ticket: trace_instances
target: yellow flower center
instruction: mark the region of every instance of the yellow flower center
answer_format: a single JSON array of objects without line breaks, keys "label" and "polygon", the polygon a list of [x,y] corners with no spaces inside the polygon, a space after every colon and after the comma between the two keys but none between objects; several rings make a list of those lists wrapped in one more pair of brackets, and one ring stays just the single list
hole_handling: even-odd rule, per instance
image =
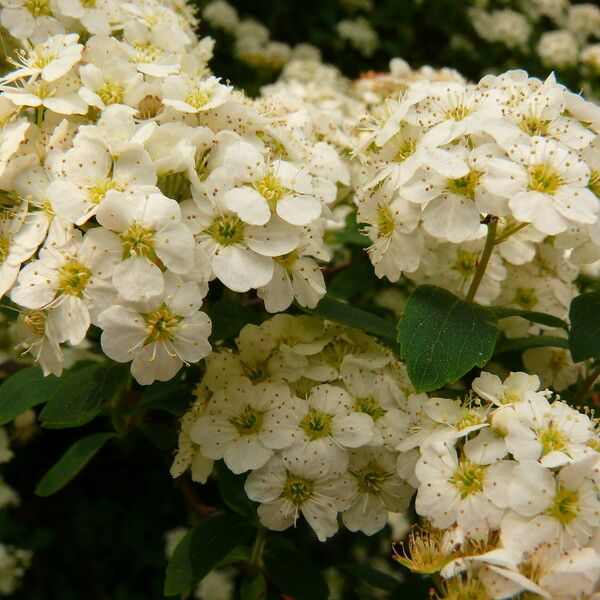
[{"label": "yellow flower center", "polygon": [[589,181],[588,186],[591,191],[597,196],[600,197],[600,170],[594,170],[594,168],[591,172]]},{"label": "yellow flower center", "polygon": [[96,6],[97,0],[80,0],[81,4],[84,8],[95,8]]},{"label": "yellow flower center", "polygon": [[449,483],[455,486],[463,499],[471,495],[478,493],[482,491],[485,477],[485,469],[483,466],[474,464],[467,460],[461,460],[456,470],[449,480]]},{"label": "yellow flower center", "polygon": [[107,192],[111,190],[122,191],[122,189],[113,179],[107,179],[99,183],[94,186],[89,187],[87,191],[90,202],[95,205],[99,205],[104,199]]},{"label": "yellow flower center", "polygon": [[565,448],[568,440],[564,434],[551,422],[548,426],[536,432],[538,439],[542,445],[542,454],[546,455],[554,451],[560,451]]},{"label": "yellow flower center", "polygon": [[195,88],[188,94],[185,101],[194,108],[199,109],[205,106],[210,100],[210,96],[204,91],[200,89]]},{"label": "yellow flower center", "polygon": [[125,89],[123,85],[117,82],[107,81],[95,91],[105,105],[120,103],[123,101]]},{"label": "yellow flower center", "polygon": [[263,178],[253,184],[254,189],[265,198],[271,210],[275,210],[277,203],[289,192],[277,176],[272,172],[268,172]]},{"label": "yellow flower center", "polygon": [[394,228],[394,220],[393,215],[388,205],[380,205],[378,209],[377,216],[377,225],[380,236],[388,237],[393,234]]},{"label": "yellow flower center", "polygon": [[534,288],[524,288],[518,287],[513,302],[525,310],[531,310],[535,307],[538,302],[537,296]]},{"label": "yellow flower center", "polygon": [[46,53],[47,49],[43,45],[39,45],[32,50],[30,54],[30,63],[32,67],[39,69],[43,69],[47,65],[51,63],[56,57],[54,55]]},{"label": "yellow flower center", "polygon": [[467,278],[474,275],[479,259],[479,254],[465,251],[459,249],[457,252],[457,257],[455,262],[452,267],[452,269],[460,273],[463,278]]},{"label": "yellow flower center", "polygon": [[261,431],[263,427],[264,417],[264,411],[258,411],[247,404],[239,414],[229,419],[231,423],[235,426],[240,435],[248,435],[257,433]]},{"label": "yellow flower center", "polygon": [[238,217],[232,214],[225,214],[215,218],[213,222],[205,232],[218,242],[222,246],[228,246],[239,243],[244,239],[244,224]]},{"label": "yellow flower center", "polygon": [[142,256],[155,259],[154,246],[154,237],[155,231],[138,222],[134,222],[130,227],[121,233],[119,235],[123,245],[124,257]]},{"label": "yellow flower center", "polygon": [[25,3],[25,7],[34,17],[51,16],[52,14],[50,9],[49,0],[27,0]]},{"label": "yellow flower center", "polygon": [[459,178],[449,180],[447,184],[447,190],[452,193],[466,197],[473,200],[475,195],[475,190],[482,175],[480,172],[472,170],[466,176]]},{"label": "yellow flower center", "polygon": [[510,404],[515,403],[521,401],[521,395],[514,389],[503,386],[503,394],[501,398],[501,404]]},{"label": "yellow flower center", "polygon": [[38,336],[45,336],[45,331],[46,315],[41,311],[31,311],[23,315],[23,321],[26,326]]},{"label": "yellow flower center", "polygon": [[394,162],[404,162],[408,158],[415,152],[417,145],[417,141],[411,138],[407,138],[402,142],[397,151],[394,157]]},{"label": "yellow flower center", "polygon": [[386,473],[374,460],[370,462],[358,472],[351,472],[357,481],[358,488],[361,493],[372,494],[379,494],[385,482],[389,477],[390,474]]},{"label": "yellow flower center", "polygon": [[469,408],[463,408],[461,412],[460,418],[455,422],[454,427],[459,431],[467,428],[479,425],[484,422],[484,418],[474,410]]},{"label": "yellow flower center", "polygon": [[544,136],[548,135],[550,122],[549,120],[544,120],[534,116],[528,116],[522,118],[519,123],[520,129],[531,136]]},{"label": "yellow flower center", "polygon": [[153,63],[161,54],[161,50],[148,41],[138,40],[133,40],[132,45],[136,51],[134,62],[141,63]]},{"label": "yellow flower center", "polygon": [[92,275],[89,269],[76,259],[71,259],[62,266],[59,271],[58,290],[64,294],[81,297],[82,293],[89,281]]},{"label": "yellow flower center", "polygon": [[146,326],[147,336],[145,343],[147,344],[159,341],[169,341],[173,339],[176,330],[181,318],[176,315],[164,305],[154,311],[143,315]]},{"label": "yellow flower center", "polygon": [[311,480],[292,474],[288,472],[286,481],[281,497],[291,501],[296,506],[302,505],[306,500],[310,499],[313,493],[313,483]]},{"label": "yellow flower center", "polygon": [[274,260],[280,264],[287,272],[291,271],[299,257],[297,252],[295,250],[291,252],[281,256],[275,258]]},{"label": "yellow flower center", "polygon": [[536,165],[530,166],[528,170],[529,178],[529,189],[535,191],[547,194],[552,194],[564,184],[563,180],[557,172],[551,165],[545,164]]},{"label": "yellow flower center", "polygon": [[0,264],[5,262],[10,252],[11,241],[10,237],[4,237],[0,239]]},{"label": "yellow flower center", "polygon": [[578,511],[579,496],[578,492],[559,486],[556,494],[550,506],[547,510],[547,514],[559,522],[563,525],[567,525],[577,517]]},{"label": "yellow flower center", "polygon": [[408,539],[408,555],[406,552],[403,544],[401,542],[402,554],[400,554],[396,551],[393,558],[402,565],[414,572],[422,574],[430,574],[439,572],[446,564],[450,557],[442,549],[441,532],[421,531],[417,530],[410,533]]},{"label": "yellow flower center", "polygon": [[457,121],[461,121],[473,112],[471,108],[463,105],[458,105],[448,110],[445,114],[445,117],[452,120]]},{"label": "yellow flower center", "polygon": [[330,435],[332,428],[331,424],[332,420],[332,415],[311,409],[301,422],[300,426],[309,438],[309,439],[313,441]]},{"label": "yellow flower center", "polygon": [[372,417],[373,420],[376,421],[382,417],[387,413],[387,410],[382,407],[373,396],[366,397],[356,398],[354,405],[356,411],[364,413]]}]

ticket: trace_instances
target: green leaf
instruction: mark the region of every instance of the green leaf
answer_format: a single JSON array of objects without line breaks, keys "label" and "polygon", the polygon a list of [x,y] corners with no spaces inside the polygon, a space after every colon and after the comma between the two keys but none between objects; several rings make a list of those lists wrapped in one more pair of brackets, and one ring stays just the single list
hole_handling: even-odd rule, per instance
[{"label": "green leaf", "polygon": [[60,381],[58,377],[52,376],[44,377],[41,368],[34,366],[19,371],[8,378],[0,386],[0,425],[6,424],[27,410],[48,400],[53,394]]},{"label": "green leaf", "polygon": [[419,286],[411,295],[405,304],[404,315],[398,322],[398,340],[400,344],[400,357],[406,362],[407,372],[417,392],[425,392],[439,388],[448,382],[454,382],[476,366],[483,367],[491,359],[498,334],[497,317],[488,309],[462,300],[446,290],[430,285]]},{"label": "green leaf", "polygon": [[143,389],[141,401],[133,407],[133,412],[144,410],[158,410],[172,414],[177,417],[181,417],[187,410],[192,400],[190,388],[182,381],[175,381],[171,380],[166,382],[156,381]]},{"label": "green leaf", "polygon": [[108,440],[116,436],[115,433],[97,433],[82,438],[73,444],[47,472],[42,478],[35,489],[36,496],[48,496],[54,494],[65,486],[77,475]]},{"label": "green leaf", "polygon": [[569,316],[571,323],[570,339],[569,337],[571,354],[574,361],[578,362],[592,358],[600,358],[600,292],[587,292],[576,297],[572,300],[569,312]]},{"label": "green leaf", "polygon": [[555,328],[561,328],[568,331],[569,327],[568,323],[557,317],[536,311],[529,311],[505,307],[495,307],[488,307],[496,316],[499,319],[517,316],[533,322]]},{"label": "green leaf", "polygon": [[353,264],[333,276],[327,285],[327,292],[330,297],[334,297],[343,300],[350,300],[360,293],[369,292],[374,288],[376,281],[371,264],[365,260]]},{"label": "green leaf", "polygon": [[239,545],[250,541],[254,532],[253,526],[246,520],[236,515],[230,514],[219,514],[202,521],[186,534],[175,549],[167,567],[164,593],[167,597],[182,594],[193,587],[224,559],[233,548]]},{"label": "green leaf", "polygon": [[280,536],[271,536],[266,541],[263,553],[263,560],[268,576],[283,594],[290,596],[296,600],[327,600],[329,593],[327,584],[322,574],[313,563],[288,540]]},{"label": "green leaf", "polygon": [[390,592],[394,591],[398,586],[400,582],[398,579],[378,570],[365,565],[345,564],[340,564],[339,568],[374,587]]},{"label": "green leaf", "polygon": [[242,600],[265,600],[267,592],[266,582],[263,576],[259,574],[255,577],[251,579],[245,579],[242,583],[240,596]]},{"label": "green leaf", "polygon": [[552,347],[569,348],[569,341],[565,338],[554,336],[550,336],[540,335],[521,338],[505,339],[498,342],[494,350],[494,355],[512,352],[521,352],[529,348],[546,347]]},{"label": "green leaf", "polygon": [[109,401],[125,383],[129,365],[114,363],[96,363],[76,370],[66,372],[58,381],[46,405],[40,414],[43,427],[52,428],[78,427],[87,424],[99,414],[105,402]]},{"label": "green leaf", "polygon": [[393,324],[390,322],[369,312],[356,308],[349,304],[324,296],[314,309],[310,309],[302,308],[306,312],[333,321],[359,329],[388,341],[395,346],[396,342]]},{"label": "green leaf", "polygon": [[244,490],[245,477],[241,475],[236,475],[227,468],[222,461],[216,462],[216,468],[218,476],[217,482],[221,496],[225,504],[233,511],[245,517],[256,518],[256,509],[254,503],[249,500]]}]

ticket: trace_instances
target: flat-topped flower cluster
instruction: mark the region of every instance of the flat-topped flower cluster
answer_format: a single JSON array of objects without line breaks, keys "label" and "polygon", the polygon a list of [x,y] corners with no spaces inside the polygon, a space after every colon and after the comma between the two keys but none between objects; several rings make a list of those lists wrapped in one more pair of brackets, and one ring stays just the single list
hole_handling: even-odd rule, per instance
[{"label": "flat-topped flower cluster", "polygon": [[314,306],[325,292],[323,277],[316,261],[329,259],[322,242],[328,207],[336,198],[338,184],[349,184],[349,172],[330,143],[317,135],[318,116],[302,106],[272,115],[269,104],[253,102],[211,74],[207,66],[213,43],[210,38],[195,39],[196,20],[185,3],[152,1],[92,3],[6,0],[0,12],[0,20],[19,47],[9,59],[14,69],[0,78],[0,192],[0,294],[8,296],[20,311],[17,340],[42,366],[46,373],[61,374],[64,344],[79,345],[92,324],[102,329],[102,349],[111,359],[132,363],[132,374],[141,383],[171,379],[183,364],[195,363],[209,353],[210,320],[200,309],[211,279],[217,278],[236,293],[256,289],[269,311],[285,310],[295,298],[301,305]]}]

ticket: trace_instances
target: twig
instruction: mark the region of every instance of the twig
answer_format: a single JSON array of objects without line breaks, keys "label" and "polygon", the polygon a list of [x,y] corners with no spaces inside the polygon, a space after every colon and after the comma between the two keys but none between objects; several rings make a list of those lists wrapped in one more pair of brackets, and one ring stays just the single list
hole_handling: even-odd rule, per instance
[{"label": "twig", "polygon": [[483,278],[486,269],[493,251],[497,226],[498,217],[491,216],[488,223],[488,227],[485,245],[477,264],[476,271],[465,299],[470,302],[474,300],[475,296]]}]

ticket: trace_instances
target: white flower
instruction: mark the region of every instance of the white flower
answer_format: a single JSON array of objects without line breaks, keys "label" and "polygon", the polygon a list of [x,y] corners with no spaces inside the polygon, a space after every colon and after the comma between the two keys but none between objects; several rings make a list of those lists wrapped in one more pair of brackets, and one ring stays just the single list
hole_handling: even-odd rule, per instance
[{"label": "white flower", "polygon": [[370,416],[374,423],[374,433],[370,445],[384,445],[390,450],[394,450],[408,429],[409,417],[400,407],[400,403],[404,398],[402,393],[393,381],[389,381],[384,370],[372,370],[367,368],[352,356],[348,355],[342,360],[340,375],[347,389],[354,398],[354,409]]},{"label": "white flower", "polygon": [[488,372],[482,372],[479,377],[475,378],[472,383],[472,388],[481,398],[490,402],[497,406],[503,406],[523,401],[531,394],[537,392],[540,386],[539,378],[535,375],[531,375],[521,372],[511,372],[502,382],[498,376]]},{"label": "white flower", "polygon": [[368,449],[364,448],[351,453],[349,466],[351,493],[351,504],[342,514],[342,519],[347,528],[351,531],[361,531],[368,535],[373,535],[385,526],[389,512],[402,512],[407,509],[414,489],[397,476],[396,469],[396,456],[390,451],[383,449]]},{"label": "white flower", "polygon": [[565,146],[556,141],[534,136],[528,145],[518,144],[508,150],[512,160],[493,158],[489,161],[489,170],[483,178],[483,186],[494,194],[508,198],[510,208],[515,219],[521,222],[530,222],[540,231],[552,235],[565,231],[570,223],[592,224],[597,221],[597,214],[600,208],[600,201],[587,186],[591,172],[587,165]]},{"label": "white flower", "polygon": [[163,85],[163,103],[181,112],[188,113],[197,113],[211,110],[221,105],[228,100],[231,93],[231,88],[220,83],[219,78],[212,76],[206,78],[192,77],[184,75],[172,75],[165,79]]},{"label": "white flower", "polygon": [[[319,199],[314,196],[311,179],[302,169],[287,161],[275,160],[269,165],[260,153],[250,148],[246,142],[237,146],[237,152],[255,152],[255,161],[247,171],[232,174],[237,182],[246,184],[226,191],[223,196],[224,205],[235,213],[245,222],[252,225],[265,225],[270,219],[273,212],[285,221],[294,225],[307,225],[316,219],[321,215],[322,207]],[[230,148],[229,155],[233,154],[234,148]]]},{"label": "white flower", "polygon": [[131,308],[125,305],[115,305],[103,311],[98,318],[98,322],[103,331],[101,338],[102,348],[106,355],[118,362],[127,362],[132,361],[131,372],[135,379],[144,386],[156,380],[166,381],[174,377],[183,364],[196,363],[207,355],[211,348],[208,339],[211,329],[211,323],[206,314],[198,310],[202,300],[196,282],[183,283],[174,276],[170,277],[165,276],[165,289],[163,295],[154,297],[147,302]]},{"label": "white flower", "polygon": [[49,316],[57,334],[59,343],[67,340],[72,344],[78,344],[83,340],[91,322],[95,322],[97,314],[111,298],[114,293],[111,285],[107,280],[112,274],[114,267],[120,259],[121,250],[118,238],[110,232],[97,228],[89,231],[83,238],[75,238],[62,248],[45,248],[40,251],[39,258],[29,263],[20,271],[16,285],[11,292],[11,299],[18,304],[30,309],[52,309]]},{"label": "white flower", "polygon": [[78,42],[79,37],[76,33],[67,35],[59,34],[49,38],[43,43],[32,45],[26,42],[25,49],[19,53],[16,60],[8,59],[18,68],[0,79],[1,84],[9,83],[22,78],[34,78],[41,77],[43,81],[51,82],[63,77],[74,65],[80,61],[83,48]]},{"label": "white flower", "polygon": [[0,22],[9,32],[13,36],[18,39],[30,39],[35,43],[42,42],[52,35],[64,32],[63,26],[53,14],[54,6],[53,0],[37,0],[33,3],[29,0],[3,0],[0,15]]},{"label": "white flower", "polygon": [[99,208],[96,217],[100,224],[117,233],[122,244],[124,260],[114,269],[113,282],[117,290],[125,299],[133,301],[142,301],[161,294],[164,288],[163,275],[160,265],[173,273],[184,274],[192,269],[194,242],[193,235],[186,226],[181,223],[181,212],[177,202],[161,194],[158,189],[148,189],[140,188],[128,193],[109,191]]},{"label": "white flower", "polygon": [[34,310],[19,314],[15,334],[19,342],[17,348],[24,354],[29,353],[41,367],[45,376],[52,374],[58,376],[62,375],[64,357],[58,341],[59,335],[52,321],[48,319],[48,315],[45,311]]},{"label": "white flower", "polygon": [[247,225],[235,214],[224,207],[222,198],[224,189],[229,189],[227,183],[223,184],[222,175],[217,174],[205,181],[206,194],[196,195],[197,201],[189,200],[181,204],[184,222],[196,236],[197,240],[210,258],[214,275],[232,290],[242,292],[268,284],[273,277],[274,267],[273,257],[287,254],[295,249],[299,242],[299,235],[296,229],[277,217],[273,217],[268,224],[261,226]]},{"label": "white flower", "polygon": [[88,107],[78,94],[80,83],[79,79],[74,73],[70,73],[52,82],[41,79],[34,79],[17,82],[16,86],[3,85],[1,89],[5,97],[18,106],[44,108],[56,113],[66,115],[83,115],[87,113]]},{"label": "white flower", "polygon": [[574,460],[579,460],[594,451],[585,443],[591,440],[593,427],[589,417],[559,401],[549,402],[543,395],[530,393],[525,396],[522,401],[512,405],[516,418],[507,421],[508,433],[505,438],[506,446],[516,460],[539,460],[542,465],[553,468],[564,465]]},{"label": "white flower", "polygon": [[530,348],[523,353],[523,361],[527,370],[538,373],[542,383],[542,385],[551,387],[557,391],[561,391],[576,382],[581,373],[581,365],[573,362],[570,353],[567,349],[545,347],[547,348]]},{"label": "white flower", "polygon": [[328,385],[319,385],[313,388],[305,401],[296,401],[293,407],[293,414],[286,429],[289,441],[293,445],[283,451],[282,456],[291,464],[299,464],[313,456],[340,472],[346,468],[348,461],[348,448],[356,448],[368,444],[373,437],[373,420],[371,416],[357,410],[349,393],[341,388]]},{"label": "white flower", "polygon": [[557,30],[553,31],[545,32],[541,35],[536,49],[541,60],[544,65],[561,69],[571,67],[577,63],[579,50],[576,38],[569,30]]},{"label": "white flower", "polygon": [[366,233],[373,243],[368,249],[369,257],[375,268],[375,272],[378,277],[386,277],[391,281],[396,281],[403,272],[414,272],[418,267],[424,251],[423,234],[418,228],[421,212],[419,207],[396,193],[391,192],[389,188],[385,185],[377,189],[360,194],[358,201],[358,211],[357,216],[360,222],[367,224]]},{"label": "white flower", "polygon": [[496,487],[506,485],[507,479],[503,469],[496,465],[490,466],[479,464],[466,456],[459,459],[455,449],[444,444],[435,444],[421,450],[421,456],[415,467],[416,475],[420,483],[416,499],[416,509],[419,514],[430,519],[434,526],[443,529],[447,528],[455,523],[469,536],[477,539],[485,536],[489,529],[497,529],[505,510],[496,505]]},{"label": "white flower", "polygon": [[[17,277],[22,263],[32,256],[43,238],[44,231],[35,215],[25,215],[22,207],[14,210],[5,210],[0,212],[0,296],[4,295],[11,287]],[[42,231],[40,236],[40,228]]]},{"label": "white flower", "polygon": [[274,258],[274,270],[273,277],[267,285],[258,289],[257,295],[264,300],[267,312],[278,312],[287,309],[295,298],[302,307],[314,308],[326,292],[325,281],[321,270],[313,257],[327,260],[329,256],[321,244],[321,240],[313,237],[322,238],[323,234],[322,228],[313,227],[310,229],[306,229],[297,248],[288,254]]},{"label": "white flower", "polygon": [[272,457],[273,451],[290,445],[292,441],[285,430],[292,415],[292,399],[288,386],[270,383],[254,385],[246,378],[232,378],[226,383],[225,387],[217,391],[210,400],[207,414],[200,416],[193,425],[190,432],[191,439],[201,446],[202,452],[206,457],[217,460],[222,458],[229,469],[235,473],[239,473],[260,468]]},{"label": "white flower", "polygon": [[337,514],[347,506],[350,489],[348,477],[337,472],[331,473],[328,465],[315,456],[309,456],[305,461],[289,463],[276,456],[268,461],[265,466],[249,475],[245,484],[246,493],[250,499],[261,503],[257,510],[261,523],[272,530],[281,531],[295,524],[300,512],[315,532],[320,541],[324,541],[338,530]]},{"label": "white flower", "polygon": [[[551,471],[534,461],[525,461],[517,464],[510,479],[508,498],[511,509],[529,520],[523,530],[524,535],[544,535],[547,541],[552,542],[556,541],[563,547],[567,548],[584,545],[589,541],[600,523],[600,501],[597,496],[597,490],[590,478],[591,467],[598,461],[595,456],[568,465],[562,468],[555,477]],[[503,530],[511,525],[508,512],[509,523],[501,526]]]},{"label": "white flower", "polygon": [[90,34],[97,35],[109,35],[111,31],[110,21],[115,19],[117,7],[113,4],[113,0],[95,0],[91,3],[84,0],[56,0],[57,5],[59,10],[62,15],[76,19],[87,29]]},{"label": "white flower", "polygon": [[142,148],[134,147],[123,151],[115,160],[106,145],[99,140],[85,136],[76,139],[75,144],[57,162],[56,169],[60,178],[52,181],[47,192],[53,207],[59,215],[79,225],[85,222],[96,214],[108,191],[113,190],[130,193],[134,187],[140,185],[155,185],[156,176],[149,157]]},{"label": "white flower", "polygon": [[131,105],[133,101],[133,95],[137,87],[141,86],[143,78],[141,74],[137,73],[136,67],[119,56],[107,59],[102,65],[97,65],[91,62],[82,66],[79,72],[82,85],[78,92],[82,99],[89,105],[101,109],[113,104],[126,104]]}]

